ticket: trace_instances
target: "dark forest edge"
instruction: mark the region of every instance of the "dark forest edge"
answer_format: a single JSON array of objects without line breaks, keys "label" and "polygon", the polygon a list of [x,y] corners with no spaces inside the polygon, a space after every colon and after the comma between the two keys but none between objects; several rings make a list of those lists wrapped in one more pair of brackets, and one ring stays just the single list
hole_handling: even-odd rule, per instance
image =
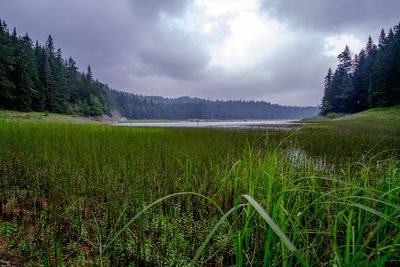
[{"label": "dark forest edge", "polygon": [[348,45],[343,52],[338,55],[339,63],[334,73],[330,68],[324,80],[325,90],[321,108],[321,114],[326,115],[332,113],[354,113],[366,110],[370,108],[375,108],[395,106],[400,104],[400,23],[392,29],[389,29],[388,34],[382,29],[379,39],[378,47],[374,44],[370,35],[366,47],[357,54],[352,59]]},{"label": "dark forest edge", "polygon": [[215,101],[186,97],[171,99],[154,96],[143,96],[117,91],[94,79],[92,71],[89,65],[86,72],[79,72],[75,62],[70,56],[67,60],[63,58],[61,49],[56,50],[51,35],[43,46],[36,41],[35,46],[28,34],[19,37],[15,28],[10,32],[5,22],[0,20],[0,109],[23,111],[33,111],[85,116],[99,116],[105,114],[111,117],[114,111],[129,119],[220,119],[295,119],[313,116],[319,111],[318,107],[306,107],[284,106],[262,101]]},{"label": "dark forest edge", "polygon": [[158,119],[177,120],[200,119],[216,119],[221,120],[244,119],[298,119],[313,116],[319,112],[319,107],[306,107],[284,106],[262,101],[216,101],[197,98],[183,97],[173,99],[156,96],[143,96],[109,89],[108,94],[109,105],[115,108],[124,117],[132,119]]},{"label": "dark forest edge", "polygon": [[22,111],[31,111],[48,112],[64,114],[75,114],[87,116],[98,116],[110,112],[106,97],[105,85],[94,79],[89,65],[86,74],[78,72],[78,68],[75,62],[71,57],[67,59],[63,59],[61,49],[55,50],[53,40],[50,35],[46,43],[43,47],[37,41],[34,47],[32,41],[28,34],[22,37],[17,36],[16,28],[10,33],[5,22],[0,20],[0,51],[1,55],[0,60],[0,108]]}]

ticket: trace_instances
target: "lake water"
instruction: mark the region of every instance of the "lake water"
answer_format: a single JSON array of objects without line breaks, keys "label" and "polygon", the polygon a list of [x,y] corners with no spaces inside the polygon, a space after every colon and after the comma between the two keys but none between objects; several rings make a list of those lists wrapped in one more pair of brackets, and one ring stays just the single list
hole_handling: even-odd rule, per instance
[{"label": "lake water", "polygon": [[184,121],[180,122],[145,122],[123,123],[118,123],[113,125],[120,126],[143,127],[210,127],[233,128],[238,128],[257,127],[261,127],[273,125],[277,126],[278,125],[287,125],[292,124],[295,120],[262,120],[258,121],[227,121],[197,122]]}]

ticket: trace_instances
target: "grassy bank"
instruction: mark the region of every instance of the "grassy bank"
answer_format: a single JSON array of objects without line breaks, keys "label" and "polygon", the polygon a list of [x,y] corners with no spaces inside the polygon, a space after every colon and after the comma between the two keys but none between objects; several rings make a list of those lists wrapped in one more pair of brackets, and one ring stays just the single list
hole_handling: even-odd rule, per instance
[{"label": "grassy bank", "polygon": [[389,122],[395,122],[400,123],[400,106],[394,106],[392,107],[378,108],[374,108],[363,111],[358,113],[352,114],[348,114],[340,115],[333,113],[323,116],[317,116],[308,119],[304,119],[303,122],[319,123],[320,122],[380,122],[384,121]]},{"label": "grassy bank", "polygon": [[76,124],[100,124],[98,123],[107,124],[112,124],[117,122],[122,117],[118,114],[116,114],[111,118],[105,115],[94,117],[85,117],[77,115],[67,115],[54,113],[42,112],[23,112],[11,110],[0,110],[0,121],[13,122],[21,122],[44,123],[53,123]]},{"label": "grassy bank", "polygon": [[[142,265],[183,266],[190,265],[198,250],[216,225],[220,224],[200,254],[196,265],[227,266],[231,265],[284,266],[299,264],[299,259],[311,265],[382,265],[400,261],[400,174],[399,169],[400,127],[395,124],[373,124],[309,125],[291,135],[287,131],[273,130],[184,129],[115,127],[103,125],[75,125],[69,124],[13,122],[2,120],[0,124],[0,197],[1,201],[0,258],[16,265],[27,263],[49,265],[66,264]],[[132,218],[154,201],[178,192],[192,192],[172,196],[151,207],[130,223]],[[232,211],[221,221],[222,215],[239,204],[246,205]],[[265,218],[266,213],[276,225],[278,230]],[[255,199],[260,206],[247,200]],[[251,198],[243,198],[244,193]]]},{"label": "grassy bank", "polygon": [[[13,122],[22,122],[45,123],[56,123],[79,124],[88,124],[95,123],[96,120],[83,117],[79,116],[66,115],[53,113],[43,112],[23,112],[7,110],[0,110],[0,121]],[[101,121],[98,118],[97,121]]]}]

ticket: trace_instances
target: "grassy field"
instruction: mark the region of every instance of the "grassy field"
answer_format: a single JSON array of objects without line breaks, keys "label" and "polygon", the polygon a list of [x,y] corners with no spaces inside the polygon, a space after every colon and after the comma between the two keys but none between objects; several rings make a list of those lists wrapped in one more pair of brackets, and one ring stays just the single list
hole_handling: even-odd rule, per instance
[{"label": "grassy field", "polygon": [[0,195],[1,203],[0,226],[0,264],[66,265],[187,266],[192,264],[196,266],[276,266],[309,265],[320,266],[395,265],[400,259],[400,123],[361,122],[307,125],[291,131],[252,129],[131,128],[102,125],[86,125],[0,120]]},{"label": "grassy field", "polygon": [[101,123],[106,124],[112,124],[117,122],[120,116],[116,115],[115,118],[111,118],[105,115],[98,117],[84,117],[77,115],[67,115],[54,113],[44,112],[24,112],[9,110],[0,110],[0,121],[13,122],[20,122],[45,123],[52,123],[75,124],[97,124]]},{"label": "grassy field", "polygon": [[334,122],[380,122],[384,121],[389,122],[395,122],[400,123],[400,106],[391,106],[393,107],[376,108],[372,108],[358,113],[352,114],[338,115],[334,113],[329,114],[324,116],[316,116],[313,118],[302,120],[305,122],[317,123]]},{"label": "grassy field", "polygon": [[[91,119],[83,117],[77,116],[59,114],[44,112],[23,112],[7,110],[0,110],[0,121],[13,122],[22,122],[45,123],[50,123],[83,124],[91,124],[96,122],[96,120]],[[101,119],[97,119],[98,123]]]}]

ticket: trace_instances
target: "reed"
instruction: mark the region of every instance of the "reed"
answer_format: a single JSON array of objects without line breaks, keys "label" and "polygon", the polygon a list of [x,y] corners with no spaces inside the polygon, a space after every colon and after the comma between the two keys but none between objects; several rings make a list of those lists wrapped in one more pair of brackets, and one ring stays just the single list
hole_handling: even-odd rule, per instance
[{"label": "reed", "polygon": [[15,265],[130,265],[193,266],[216,265],[258,266],[325,265],[388,265],[400,261],[400,126],[394,123],[334,123],[297,129],[225,129],[131,128],[97,125],[15,122],[0,121],[0,248],[0,258]]}]

